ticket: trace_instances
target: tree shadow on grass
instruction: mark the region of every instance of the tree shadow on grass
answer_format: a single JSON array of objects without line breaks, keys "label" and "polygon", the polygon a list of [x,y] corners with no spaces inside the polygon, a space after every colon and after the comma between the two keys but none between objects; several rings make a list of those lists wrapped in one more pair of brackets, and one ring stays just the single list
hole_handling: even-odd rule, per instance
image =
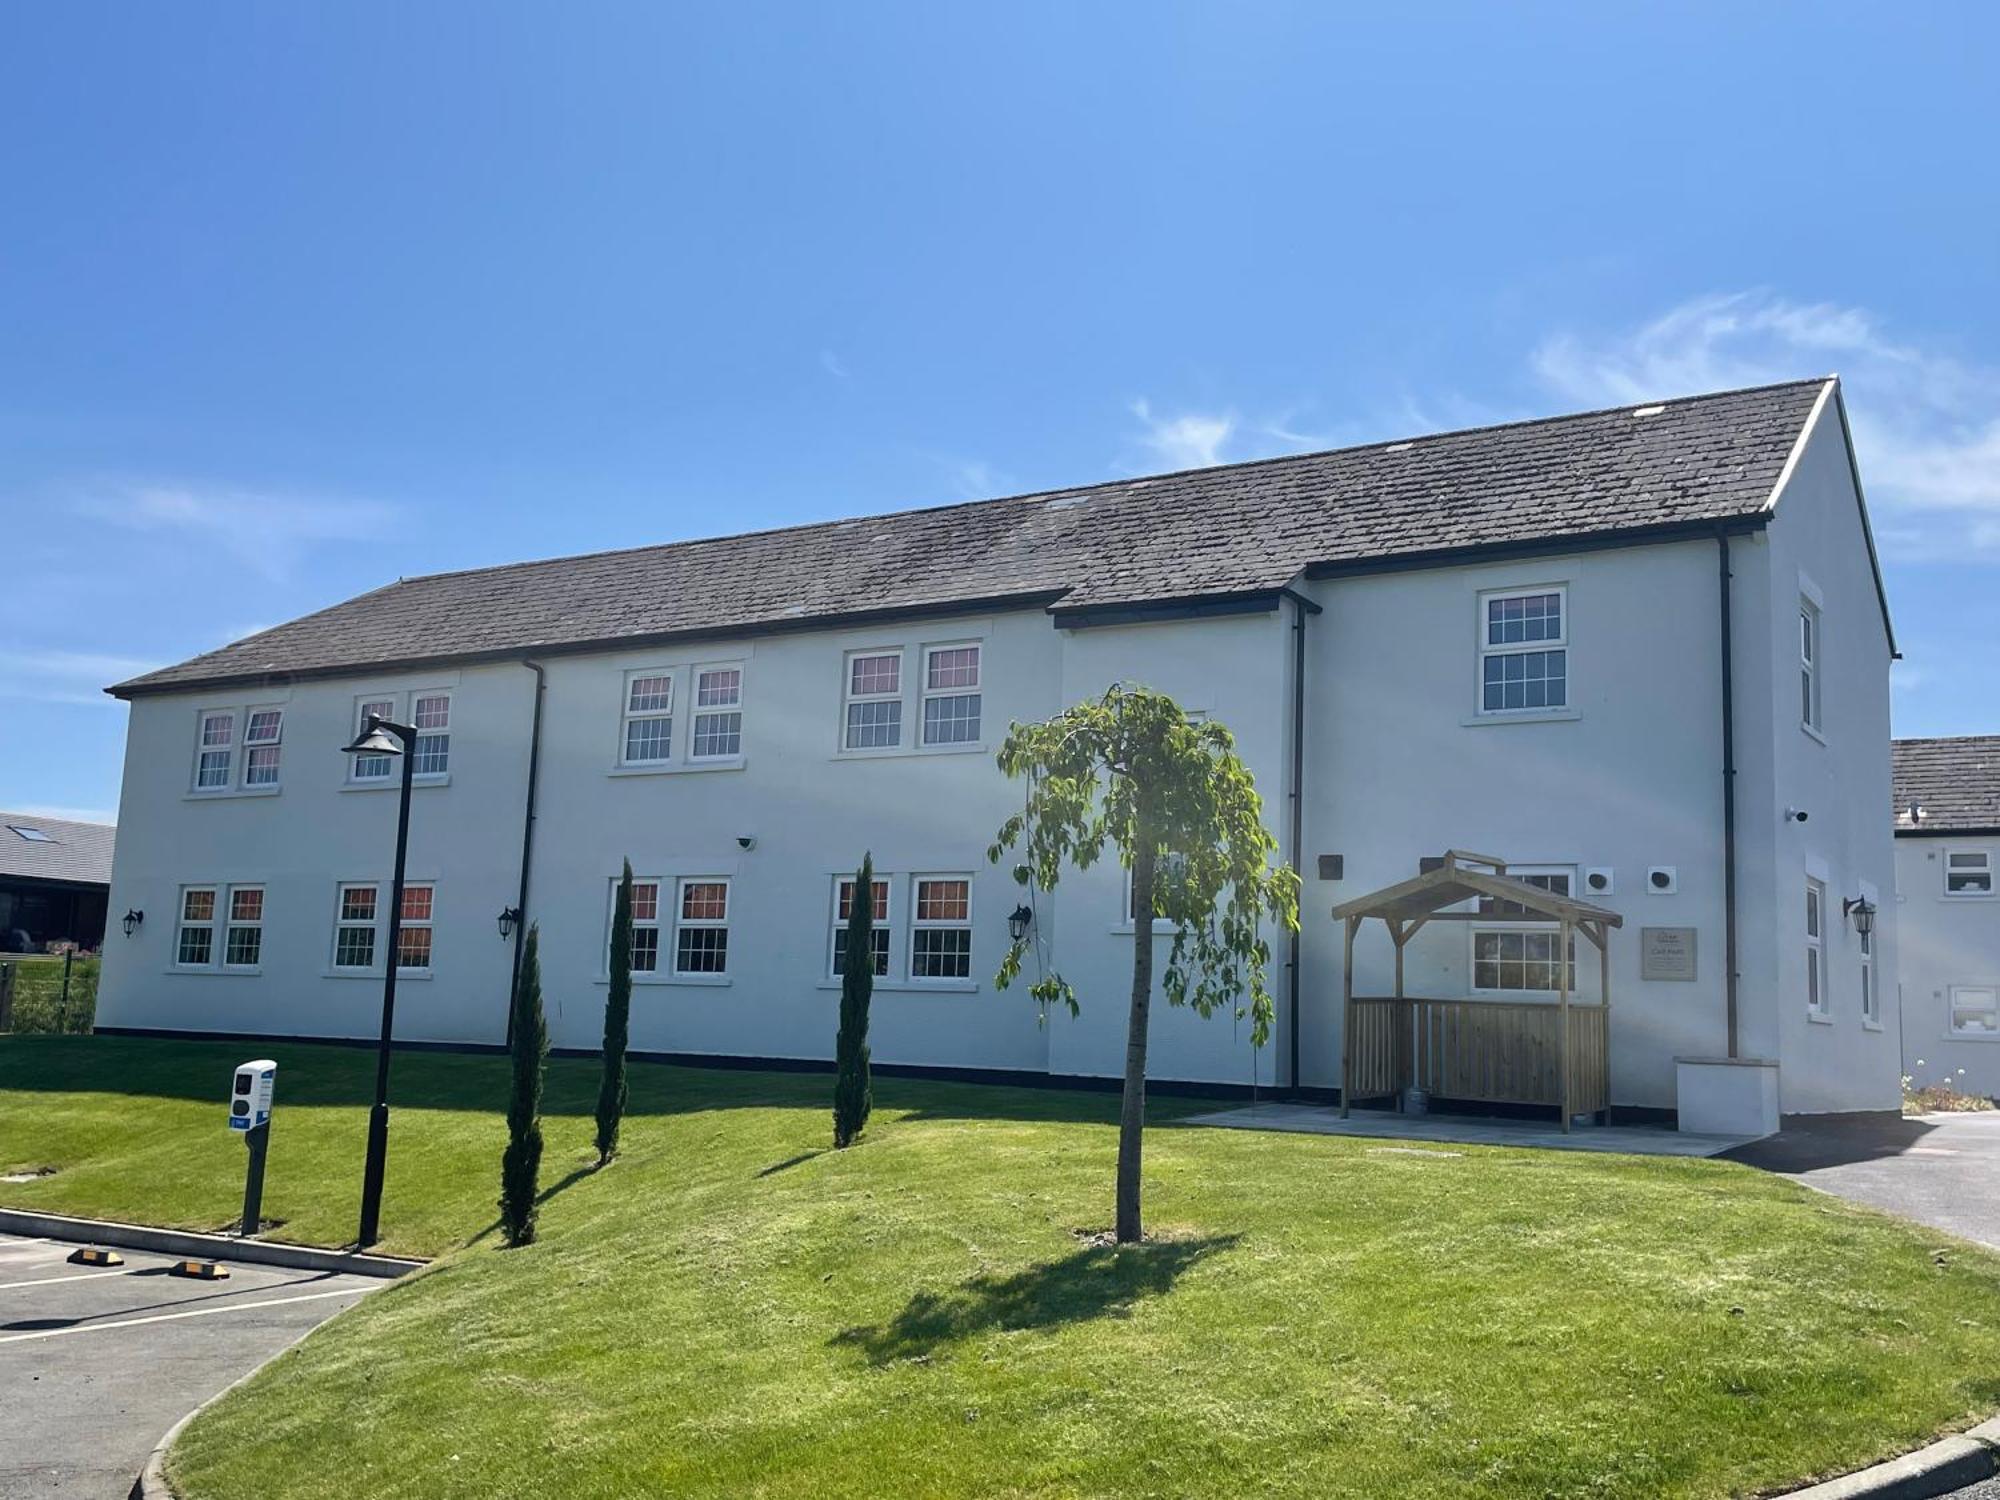
[{"label": "tree shadow on grass", "polygon": [[1007,1275],[978,1274],[948,1293],[918,1292],[888,1324],[843,1330],[829,1342],[860,1348],[874,1365],[929,1356],[941,1347],[986,1332],[1048,1328],[1121,1314],[1137,1301],[1170,1292],[1182,1274],[1201,1261],[1238,1244],[1240,1234],[1150,1242],[1132,1246],[1092,1245],[1065,1257]]},{"label": "tree shadow on grass", "polygon": [[[538,1190],[535,1199],[537,1207],[547,1203],[550,1199],[580,1181],[595,1174],[608,1164],[598,1162],[594,1157],[589,1161],[576,1167],[561,1178]],[[476,1245],[500,1230],[502,1221],[497,1218],[466,1242]]]}]

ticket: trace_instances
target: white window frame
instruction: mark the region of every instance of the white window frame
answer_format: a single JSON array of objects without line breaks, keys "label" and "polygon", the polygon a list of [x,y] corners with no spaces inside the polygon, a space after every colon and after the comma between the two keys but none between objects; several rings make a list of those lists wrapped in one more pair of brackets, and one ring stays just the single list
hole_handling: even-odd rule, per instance
[{"label": "white window frame", "polygon": [[[1550,583],[1541,585],[1484,590],[1477,593],[1475,673],[1475,715],[1480,718],[1499,719],[1571,714],[1574,701],[1570,656],[1572,645],[1572,619],[1567,583]],[[1487,661],[1548,652],[1559,652],[1563,658],[1562,702],[1489,708],[1486,699]],[[1535,598],[1554,596],[1557,601],[1559,628],[1553,637],[1515,642],[1492,642],[1489,635],[1491,606],[1511,600]]]},{"label": "white window frame", "polygon": [[[227,886],[226,903],[221,910],[218,923],[221,941],[217,957],[220,968],[239,973],[254,973],[260,970],[265,915],[266,889],[261,882]],[[246,962],[238,962],[232,955],[236,934],[240,931],[255,932],[256,955]],[[237,914],[237,898],[254,892],[258,900],[255,918],[239,918]]]},{"label": "white window frame", "polygon": [[[191,883],[180,887],[177,899],[175,928],[170,966],[176,970],[187,972],[207,972],[217,968],[219,957],[217,939],[226,897],[226,886],[214,883]],[[189,931],[206,931],[208,940],[206,958],[196,961],[184,960],[183,934]],[[193,920],[188,917],[188,898],[195,894],[205,894],[209,899],[208,917],[204,920]]]},{"label": "white window frame", "polygon": [[[1947,1035],[1955,1040],[2000,1041],[2000,981],[1972,984],[1954,984],[1947,987]],[[1996,1022],[1993,1029],[1970,1029],[1961,1027],[1958,1020],[1961,1008],[1960,995],[1965,993],[1982,994],[1991,997],[1990,1011]]]},{"label": "white window frame", "polygon": [[[413,780],[417,782],[442,782],[449,777],[455,694],[450,689],[440,688],[412,689],[408,696],[410,716],[408,723],[419,731],[407,752],[414,757]],[[444,720],[441,725],[425,726],[418,723],[421,702],[440,699],[444,702]],[[441,756],[443,763],[428,771],[423,765],[427,755]],[[441,748],[426,750],[426,741],[443,741]]]},{"label": "white window frame", "polygon": [[[428,916],[412,919],[406,912],[399,923],[399,941],[415,930],[429,933],[426,950],[427,961],[420,965],[406,965],[402,963],[400,949],[396,956],[398,976],[428,978],[435,973],[435,930],[437,881],[405,879],[404,898],[406,908],[412,894],[420,890],[429,891]],[[386,911],[383,915],[383,931],[386,936]]]},{"label": "white window frame", "polygon": [[[906,952],[908,982],[914,986],[935,986],[964,988],[973,982],[973,937],[976,908],[973,876],[968,872],[943,871],[914,874],[909,878],[909,935]],[[920,973],[917,948],[920,934],[939,931],[963,931],[967,934],[965,955],[966,971],[963,975],[936,975]],[[922,888],[928,882],[962,882],[965,888],[965,916],[961,918],[926,918],[922,916]]]},{"label": "white window frame", "polygon": [[[1523,922],[1518,921],[1478,923],[1477,918],[1477,901],[1472,908],[1476,919],[1467,922],[1468,936],[1467,962],[1468,990],[1473,995],[1501,997],[1552,996],[1560,993],[1558,988],[1539,989],[1485,986],[1478,985],[1479,940],[1482,935],[1539,934],[1560,934],[1562,924],[1552,921]],[[1578,866],[1571,864],[1509,864],[1506,872],[1509,877],[1564,877],[1568,883],[1567,890],[1559,893],[1575,900],[1579,874]],[[1569,951],[1553,961],[1566,964],[1572,999],[1577,995],[1577,975],[1574,932],[1572,932]],[[1544,960],[1523,958],[1523,962],[1539,963]],[[1500,959],[1494,962],[1508,962],[1512,960]]]},{"label": "white window frame", "polygon": [[[368,975],[380,973],[384,913],[389,885],[384,881],[354,880],[338,882],[335,894],[335,908],[329,965],[331,972],[341,975]],[[364,965],[342,964],[341,959],[341,937],[344,930],[369,931],[369,961]],[[365,919],[344,916],[348,892],[365,890],[372,892],[371,916]]]},{"label": "white window frame", "polygon": [[[1123,868],[1121,905],[1118,919],[1113,928],[1113,932],[1130,933],[1136,924],[1136,913],[1134,909],[1134,882],[1132,868],[1128,865]],[[1172,920],[1155,915],[1153,919],[1153,930],[1157,933],[1172,933],[1177,925]],[[1163,859],[1156,868],[1156,884],[1166,863]]]},{"label": "white window frame", "polygon": [[1826,930],[1828,918],[1826,882],[1808,876],[1806,883],[1805,949],[1807,962],[1806,977],[1806,1010],[1809,1018],[1822,1021],[1831,1021],[1830,998],[1827,991]]},{"label": "white window frame", "polygon": [[1802,592],[1799,602],[1799,631],[1801,707],[1801,727],[1815,737],[1824,738],[1822,671],[1824,660],[1823,612],[1817,601]]},{"label": "white window frame", "polygon": [[[893,881],[889,876],[878,873],[871,878],[879,899],[874,903],[878,909],[871,931],[871,941],[877,949],[878,955],[874,978],[886,982],[891,976],[895,951]],[[830,921],[826,977],[835,981],[842,980],[841,961],[844,957],[847,919],[840,910],[843,889],[855,885],[855,876],[851,873],[831,877]]]},{"label": "white window frame", "polygon": [[[844,752],[853,754],[887,753],[903,749],[906,725],[907,653],[901,645],[846,651],[842,660],[842,690],[839,747]],[[894,737],[886,744],[857,745],[853,743],[852,710],[856,705],[894,704],[896,712]],[[896,665],[896,684],[892,690],[860,692],[855,686],[855,668],[861,661],[892,659]]]},{"label": "white window frame", "polygon": [[[195,795],[226,795],[234,790],[239,758],[237,754],[242,715],[240,707],[215,706],[200,709],[196,716],[195,750],[191,789]],[[204,783],[205,759],[211,755],[221,755],[221,780]],[[211,720],[228,719],[227,738],[213,742],[208,738]]]},{"label": "white window frame", "polygon": [[[279,751],[287,704],[266,702],[208,704],[197,711],[188,796],[198,798],[277,794],[281,787],[279,774],[266,781],[250,780],[253,752]],[[223,756],[221,778],[211,784],[203,784],[203,758],[210,754]],[[230,721],[227,740],[213,745],[206,742],[210,720],[226,717]],[[273,733],[251,738],[252,720],[266,714],[277,716]]]},{"label": "white window frame", "polygon": [[1880,1001],[1875,962],[1874,935],[1872,931],[1865,933],[1858,933],[1861,1019],[1864,1026],[1877,1029],[1881,1028]]},{"label": "white window frame", "polygon": [[[632,668],[623,673],[617,761],[619,767],[652,769],[672,764],[675,756],[674,730],[679,687],[675,670],[670,667]],[[636,759],[630,755],[632,725],[636,723],[664,720],[666,726],[664,752],[661,756]],[[635,683],[655,680],[666,682],[666,708],[635,709],[632,704]]]},{"label": "white window frame", "polygon": [[[286,708],[276,705],[259,705],[247,708],[243,715],[242,752],[242,786],[247,790],[274,791],[280,787],[282,774],[282,735]],[[269,752],[269,779],[252,779],[258,769],[257,759],[261,752]],[[269,715],[268,733],[258,733],[258,719]]]},{"label": "white window frame", "polygon": [[[677,876],[674,881],[672,976],[682,982],[721,982],[729,977],[729,934],[733,916],[733,881],[731,877],[719,875]],[[722,965],[718,968],[689,969],[682,967],[682,932],[722,931]],[[685,916],[688,888],[696,885],[719,885],[723,891],[723,915],[718,918]]]},{"label": "white window frame", "polygon": [[[731,763],[743,759],[745,664],[741,661],[720,661],[694,664],[689,673],[688,734],[687,759],[690,764]],[[731,718],[735,719],[733,748],[703,753],[698,748],[704,732],[704,721]],[[735,673],[734,696],[725,701],[703,703],[704,678],[711,673]]]},{"label": "white window frame", "polygon": [[[662,902],[673,897],[675,888],[673,880],[635,874],[633,878],[634,898],[632,922],[634,936],[632,975],[634,984],[656,982],[668,976],[662,959],[670,955],[661,940],[663,935],[671,932],[672,922],[662,914]],[[615,920],[617,895],[621,877],[610,877],[606,925],[605,972],[609,973],[612,924]],[[652,934],[651,967],[641,967],[639,936],[642,932]],[[639,909],[642,888],[651,889],[651,916],[640,916]]]},{"label": "white window frame", "polygon": [[[418,700],[440,698],[445,699],[445,723],[441,727],[424,730],[417,735],[414,744],[405,752],[418,761],[411,774],[414,785],[448,785],[456,692],[454,687],[440,686],[370,691],[353,697],[353,722],[356,735],[364,730],[369,711],[387,707],[382,717],[414,727]],[[401,775],[399,757],[347,755],[346,785],[353,787],[391,787],[399,785]],[[444,739],[444,767],[427,772],[422,765],[425,739]],[[360,775],[362,762],[381,762],[385,768],[381,775]]]},{"label": "white window frame", "polygon": [[[349,784],[363,786],[393,785],[397,779],[396,757],[389,755],[374,756],[350,755],[348,759],[347,778]],[[353,728],[357,738],[365,729],[370,712],[381,710],[380,717],[400,721],[400,695],[394,692],[359,695],[354,699]],[[379,775],[361,775],[361,768],[364,762],[369,764],[380,763],[382,769]]]},{"label": "white window frame", "polygon": [[[1941,867],[1942,895],[1944,899],[1956,901],[1995,899],[1996,887],[1993,852],[1987,848],[1955,848],[1945,847]],[[1952,886],[1953,860],[1958,857],[1977,859],[1981,863],[1965,867],[1963,874],[1974,877],[1984,874],[1986,884],[1983,890],[1973,889],[1953,891]]]},{"label": "white window frame", "polygon": [[[980,640],[953,640],[922,644],[919,656],[920,677],[918,682],[916,735],[920,748],[928,751],[979,750],[984,748],[984,643]],[[973,719],[978,731],[964,739],[934,740],[931,736],[930,703],[970,698],[978,701]],[[932,659],[941,653],[967,650],[973,653],[973,681],[968,684],[956,684],[934,688],[931,683]]]}]

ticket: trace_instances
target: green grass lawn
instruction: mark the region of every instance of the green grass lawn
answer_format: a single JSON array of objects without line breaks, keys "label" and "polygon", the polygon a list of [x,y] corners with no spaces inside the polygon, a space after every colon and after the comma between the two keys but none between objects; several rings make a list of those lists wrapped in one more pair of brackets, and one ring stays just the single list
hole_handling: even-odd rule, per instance
[{"label": "green grass lawn", "polygon": [[[625,1155],[605,1172],[587,1172],[594,1064],[554,1064],[541,1242],[508,1252],[489,1234],[501,1141],[501,1059],[401,1057],[385,1225],[392,1248],[453,1253],[343,1315],[201,1416],[176,1447],[170,1472],[188,1500],[272,1500],[339,1493],[387,1497],[864,1496],[1631,1496],[1748,1494],[1865,1464],[2000,1406],[2000,1263],[1979,1251],[1726,1163],[1468,1148],[1392,1151],[1366,1141],[1225,1131],[1174,1123],[1190,1106],[1163,1101],[1148,1139],[1149,1245],[1114,1252],[1077,1237],[1108,1225],[1115,1137],[1110,1096],[881,1081],[868,1138],[849,1153],[828,1152],[830,1078],[636,1067]],[[0,1043],[0,1154],[10,1167],[58,1165],[54,1177],[0,1188],[4,1202],[181,1223],[223,1224],[234,1214],[243,1150],[222,1128],[222,1082],[244,1047],[33,1037]],[[280,1097],[267,1202],[293,1237],[337,1241],[351,1235],[368,1073],[366,1053],[280,1046]]]}]

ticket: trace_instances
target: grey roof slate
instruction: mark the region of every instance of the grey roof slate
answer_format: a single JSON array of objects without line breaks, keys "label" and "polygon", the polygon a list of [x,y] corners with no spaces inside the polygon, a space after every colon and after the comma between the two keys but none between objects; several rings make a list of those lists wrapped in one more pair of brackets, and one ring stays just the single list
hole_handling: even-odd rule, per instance
[{"label": "grey roof slate", "polygon": [[1082,609],[1277,591],[1309,568],[1376,562],[1458,548],[1529,543],[1759,515],[1829,377],[1668,401],[1652,416],[1629,407],[942,507],[407,579],[110,689],[124,696],[238,679],[348,671],[684,634],[718,635],[974,601],[1039,600]]},{"label": "grey roof slate", "polygon": [[[0,812],[0,879],[24,877],[43,880],[109,885],[112,869],[115,826],[55,819],[22,813]],[[18,829],[31,829],[48,835],[52,842],[22,837]]]},{"label": "grey roof slate", "polygon": [[[1902,834],[2000,830],[2000,735],[1903,739],[1892,741],[1895,827]],[[1924,808],[1920,821],[1910,814],[1913,804]]]}]

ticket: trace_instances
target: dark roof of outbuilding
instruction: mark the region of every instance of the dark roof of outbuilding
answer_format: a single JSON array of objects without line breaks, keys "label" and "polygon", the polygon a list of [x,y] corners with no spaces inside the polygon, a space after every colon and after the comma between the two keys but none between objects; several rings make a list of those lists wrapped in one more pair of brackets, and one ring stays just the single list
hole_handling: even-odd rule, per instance
[{"label": "dark roof of outbuilding", "polygon": [[1662,531],[1761,516],[1811,413],[1832,380],[1828,377],[1664,402],[942,507],[402,580],[111,689],[124,696],[271,676],[322,675],[682,636],[744,634],[878,615],[1011,601],[1049,603],[1066,612],[1274,593],[1309,569],[1378,564],[1446,552]]},{"label": "dark roof of outbuilding", "polygon": [[111,879],[115,826],[49,818],[37,815],[0,812],[0,878],[24,878],[49,881],[108,885]]},{"label": "dark roof of outbuilding", "polygon": [[[1895,827],[1899,835],[2000,831],[2000,735],[1894,740],[1892,746]],[[1920,819],[1911,810],[1917,806],[1923,809]]]}]

